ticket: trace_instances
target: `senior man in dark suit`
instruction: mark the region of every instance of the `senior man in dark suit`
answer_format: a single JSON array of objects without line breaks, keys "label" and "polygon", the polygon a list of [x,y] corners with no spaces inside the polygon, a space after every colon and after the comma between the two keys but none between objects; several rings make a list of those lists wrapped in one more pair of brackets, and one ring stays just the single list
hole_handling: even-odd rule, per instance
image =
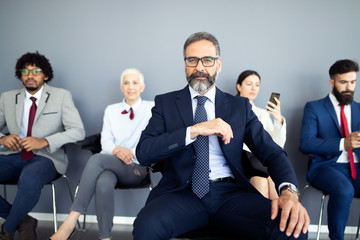
[{"label": "senior man in dark suit", "polygon": [[[213,229],[230,232],[236,235],[260,239],[307,239],[307,231],[310,220],[305,208],[298,202],[297,180],[293,169],[282,148],[275,144],[252,111],[248,99],[228,95],[215,87],[216,76],[221,70],[221,61],[219,44],[215,37],[208,33],[201,32],[191,35],[186,41],[184,47],[184,63],[186,75],[189,85],[180,90],[155,97],[155,106],[152,111],[152,116],[147,127],[143,132],[137,147],[137,154],[139,163],[160,168],[163,176],[157,187],[152,190],[144,208],[140,212],[135,220],[133,234],[135,240],[150,239],[168,239],[201,227],[209,226]],[[244,141],[251,150],[267,167],[280,193],[280,197],[272,201],[263,197],[248,181],[242,168],[242,146]]]},{"label": "senior man in dark suit", "polygon": [[[9,181],[18,181],[18,190],[12,206],[4,198],[0,197],[0,217],[6,219],[1,228],[0,239],[10,240],[14,239],[14,232],[18,230],[21,240],[29,240],[36,239],[36,230],[37,220],[27,214],[31,211],[38,201],[42,187],[53,179],[59,174],[64,174],[69,163],[62,146],[67,143],[74,142],[84,139],[85,133],[84,128],[79,114],[74,104],[70,93],[66,90],[52,87],[47,84],[53,77],[53,72],[49,60],[37,52],[24,54],[17,62],[15,75],[22,81],[24,88],[2,93],[0,97],[0,183],[5,183]],[[9,134],[5,134],[6,128]]]}]

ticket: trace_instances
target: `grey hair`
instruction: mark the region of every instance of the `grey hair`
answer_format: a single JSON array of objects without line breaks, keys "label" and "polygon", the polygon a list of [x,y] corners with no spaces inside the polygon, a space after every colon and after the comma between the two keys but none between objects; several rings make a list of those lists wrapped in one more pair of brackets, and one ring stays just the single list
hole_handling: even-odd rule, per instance
[{"label": "grey hair", "polygon": [[129,69],[125,69],[122,73],[120,77],[120,84],[124,83],[123,82],[123,78],[124,80],[125,75],[131,74],[135,74],[138,75],[139,80],[143,85],[144,83],[144,77],[143,75],[138,69],[134,68],[127,68]]},{"label": "grey hair", "polygon": [[205,32],[196,32],[198,33],[194,33],[188,37],[188,38],[185,42],[183,50],[184,59],[186,56],[186,49],[191,43],[203,40],[207,40],[213,43],[216,49],[216,53],[219,58],[220,54],[220,48],[218,40],[212,34]]}]

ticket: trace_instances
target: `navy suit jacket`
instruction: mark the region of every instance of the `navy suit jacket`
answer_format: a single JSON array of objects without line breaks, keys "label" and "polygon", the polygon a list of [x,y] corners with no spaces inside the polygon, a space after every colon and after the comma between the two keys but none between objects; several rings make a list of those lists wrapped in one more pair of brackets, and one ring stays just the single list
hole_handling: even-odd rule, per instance
[{"label": "navy suit jacket", "polygon": [[[155,97],[155,105],[152,111],[152,116],[138,143],[136,153],[138,159],[141,164],[149,166],[155,164],[156,167],[161,166],[161,171],[163,176],[158,185],[151,192],[148,201],[161,194],[186,188],[189,185],[196,159],[196,156],[193,144],[185,145],[186,129],[188,127],[194,125],[191,98],[188,85],[184,89],[177,91],[161,95]],[[215,99],[215,114],[217,118],[221,118],[231,126],[234,138],[226,146],[219,137],[219,143],[224,156],[240,188],[247,191],[256,192],[255,188],[251,185],[245,176],[242,165],[242,152],[244,141],[250,149],[268,168],[269,173],[277,186],[283,182],[290,182],[297,186],[297,181],[295,173],[283,149],[274,143],[270,135],[264,130],[262,125],[253,112],[250,104],[247,98],[236,97],[220,91],[217,87]]]},{"label": "navy suit jacket", "polygon": [[[314,178],[318,169],[323,168],[335,163],[341,154],[339,150],[340,141],[342,137],[340,127],[335,110],[329,96],[316,101],[308,102],[305,106],[300,139],[300,147],[303,152],[314,156],[309,166],[307,174],[307,179],[310,183]],[[352,132],[360,130],[360,104],[356,102],[352,102],[351,107],[351,128]],[[356,154],[360,157],[360,150],[358,147],[357,149],[353,149]]]}]

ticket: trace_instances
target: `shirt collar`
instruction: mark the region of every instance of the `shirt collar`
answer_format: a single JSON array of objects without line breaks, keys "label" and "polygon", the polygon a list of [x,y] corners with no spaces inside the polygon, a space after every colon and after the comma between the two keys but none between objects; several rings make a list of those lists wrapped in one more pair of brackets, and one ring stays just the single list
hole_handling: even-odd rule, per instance
[{"label": "shirt collar", "polygon": [[[209,91],[204,94],[204,96],[205,96],[213,103],[215,103],[216,88],[215,83],[214,85]],[[194,99],[195,97],[201,95],[193,89],[192,88],[189,84],[189,92],[190,90],[191,99]]]},{"label": "shirt collar", "polygon": [[42,95],[43,89],[44,89],[44,85],[40,88],[41,89],[34,94],[35,95],[31,95],[25,88],[25,97],[26,99],[30,99],[30,97],[34,97],[38,100],[36,101],[39,101]]},{"label": "shirt collar", "polygon": [[134,111],[141,105],[142,101],[141,96],[136,103],[135,103],[131,106],[126,103],[125,98],[124,98],[122,102],[124,107],[126,111],[129,111],[131,107]]}]

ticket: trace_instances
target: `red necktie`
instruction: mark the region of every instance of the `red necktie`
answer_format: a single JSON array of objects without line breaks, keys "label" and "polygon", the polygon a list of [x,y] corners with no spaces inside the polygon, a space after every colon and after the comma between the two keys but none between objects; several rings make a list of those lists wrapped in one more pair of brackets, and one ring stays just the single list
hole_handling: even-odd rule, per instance
[{"label": "red necktie", "polygon": [[[340,125],[341,129],[342,137],[347,137],[349,134],[348,125],[347,120],[345,115],[344,110],[345,105],[341,104],[340,105],[341,109],[340,116],[341,121]],[[354,160],[353,154],[353,150],[349,148],[347,151],[348,153],[350,165],[351,173],[352,178],[355,180],[357,176]]]},{"label": "red necktie", "polygon": [[[129,111],[130,113],[129,117],[132,121],[134,117],[134,112],[132,108],[131,107]],[[127,114],[129,112],[125,110],[120,113],[124,114]]]},{"label": "red necktie", "polygon": [[[37,107],[36,103],[35,103],[37,99],[34,97],[30,97],[30,98],[32,101],[33,102],[30,108],[29,117],[28,125],[27,136],[31,136],[32,132],[32,128],[36,112],[37,108]],[[33,152],[31,151],[22,150],[21,158],[26,161],[31,159],[35,156]]]}]

